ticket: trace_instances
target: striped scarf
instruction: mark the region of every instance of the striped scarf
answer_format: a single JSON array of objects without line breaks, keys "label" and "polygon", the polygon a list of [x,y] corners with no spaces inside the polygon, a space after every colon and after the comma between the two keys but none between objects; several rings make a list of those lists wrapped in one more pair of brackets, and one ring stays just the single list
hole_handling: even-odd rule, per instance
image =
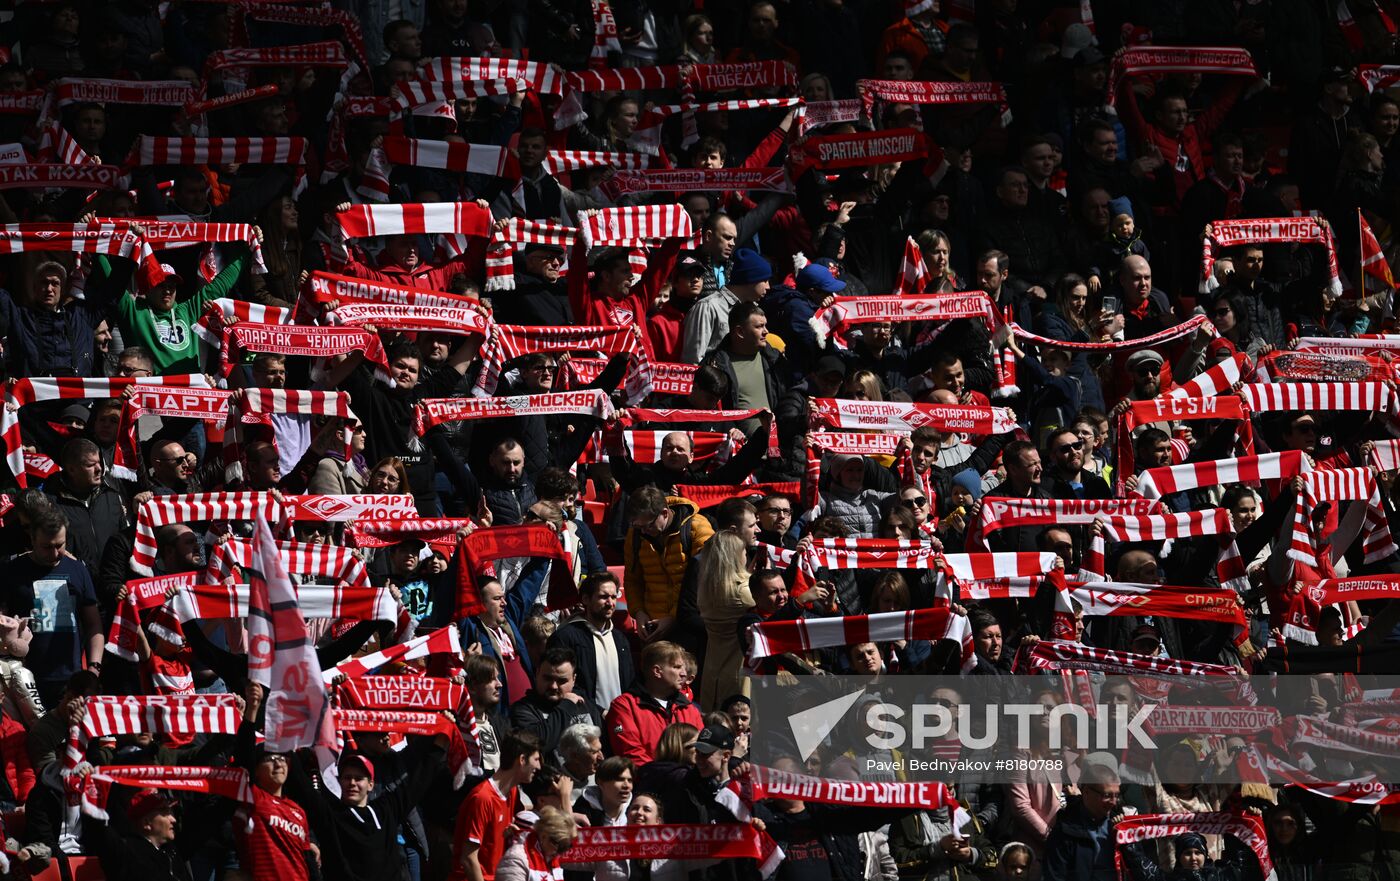
[{"label": "striped scarf", "polygon": [[1290,382],[1286,383],[1248,383],[1240,388],[1239,395],[1254,413],[1267,412],[1345,410],[1397,413],[1397,401],[1391,389],[1384,382]]},{"label": "striped scarf", "polygon": [[1316,218],[1304,216],[1254,219],[1217,220],[1208,225],[1208,233],[1203,237],[1201,273],[1199,288],[1200,293],[1208,293],[1217,283],[1212,272],[1217,252],[1246,243],[1304,243],[1321,245],[1325,249],[1328,261],[1329,291],[1334,298],[1342,293],[1336,256],[1335,239],[1330,227]]},{"label": "striped scarf", "polygon": [[648,154],[605,151],[561,150],[549,150],[543,165],[545,172],[554,175],[579,169],[605,166],[609,166],[619,170],[639,170],[647,168],[653,159]]},{"label": "striped scarf", "polygon": [[59,224],[19,223],[0,226],[0,254],[10,254],[36,251],[99,254],[127,259],[137,263],[137,278],[143,288],[153,287],[167,277],[149,244],[144,238],[131,231],[100,224]]},{"label": "striped scarf", "polygon": [[976,666],[971,630],[966,616],[956,615],[944,607],[874,614],[764,622],[751,625],[748,631],[750,642],[748,657],[750,661],[785,653],[802,653],[817,649],[848,646],[868,642],[886,642],[898,640],[956,641],[962,646],[960,667],[964,674]]},{"label": "striped scarf", "polygon": [[1245,354],[1236,354],[1229,359],[1213,365],[1197,376],[1164,393],[1165,397],[1189,397],[1198,398],[1215,396],[1226,392],[1241,379],[1242,373],[1249,359]]},{"label": "striped scarf", "polygon": [[229,298],[218,298],[210,301],[193,330],[202,341],[216,349],[220,347],[225,329],[233,323],[240,322],[264,325],[282,325],[293,324],[295,311],[291,308],[267,306]]},{"label": "striped scarf", "polygon": [[194,523],[231,520],[249,520],[259,514],[273,520],[280,512],[280,505],[269,492],[222,492],[160,496],[149,499],[138,508],[131,566],[133,571],[146,576],[152,575],[156,554],[155,529],[171,523]]},{"label": "striped scarf", "polygon": [[485,287],[486,291],[515,290],[514,261],[517,244],[546,244],[568,249],[573,247],[578,232],[577,228],[566,226],[554,221],[537,221],[520,218],[511,218],[493,232],[486,259],[487,280]]},{"label": "striped scarf", "polygon": [[274,353],[286,356],[303,356],[318,359],[312,370],[313,380],[325,370],[319,363],[325,358],[357,352],[363,353],[364,359],[373,367],[375,378],[389,386],[394,385],[384,348],[377,334],[362,329],[349,327],[310,327],[298,325],[257,324],[241,322],[224,328],[220,349],[225,376],[229,374],[246,359],[248,353]]},{"label": "striped scarf", "polygon": [[[276,547],[289,574],[335,579],[337,584],[352,588],[371,588],[370,579],[363,561],[352,549],[336,545],[291,541],[279,541]],[[253,564],[253,551],[251,543],[239,540],[230,540],[217,545],[211,550],[205,576],[212,583],[232,583],[235,577],[234,567],[245,569]]]},{"label": "striped scarf", "polygon": [[1285,479],[1312,471],[1312,466],[1303,452],[1294,450],[1274,453],[1154,468],[1144,471],[1139,478],[1137,493],[1146,499],[1155,499],[1178,492],[1199,488],[1238,483],[1256,484],[1261,481]]},{"label": "striped scarf", "polygon": [[86,710],[81,730],[84,737],[110,737],[147,733],[159,736],[174,734],[236,734],[242,719],[237,696],[229,694],[151,696],[147,695],[95,696],[86,699]]},{"label": "striped scarf", "polygon": [[308,158],[309,142],[303,137],[161,137],[142,135],[134,152],[140,166],[165,165],[183,165],[273,164],[297,166],[304,165]]},{"label": "striped scarf", "polygon": [[449,625],[425,635],[375,652],[346,660],[323,673],[324,680],[328,682],[338,676],[354,679],[394,662],[406,662],[436,654],[445,654],[460,658],[461,652],[459,629],[454,625]]},{"label": "striped scarf", "polygon": [[988,551],[986,536],[1001,529],[1054,524],[1075,525],[1090,525],[1098,518],[1115,515],[1143,516],[1164,511],[1160,503],[1143,499],[1024,499],[1004,497],[983,497],[981,515],[977,522],[970,524],[966,538],[967,549],[974,551]]},{"label": "striped scarf", "polygon": [[504,397],[435,398],[421,400],[414,405],[414,432],[420,436],[438,425],[456,421],[564,414],[578,414],[601,420],[610,419],[614,412],[607,394],[598,388],[578,391]]},{"label": "striped scarf", "polygon": [[194,388],[208,389],[207,378],[198,374],[132,378],[27,378],[10,381],[5,388],[5,406],[0,409],[0,435],[3,439],[6,462],[21,488],[26,486],[23,446],[18,411],[23,406],[37,402],[64,400],[108,399],[118,397],[129,387],[153,386],[174,389]]},{"label": "striped scarf", "polygon": [[551,65],[505,58],[475,58],[451,57],[434,59],[420,69],[420,75],[426,80],[436,82],[463,82],[501,80],[523,80],[531,90],[539,94],[564,95],[566,77]]},{"label": "striped scarf", "polygon": [[437,141],[409,138],[398,135],[389,135],[384,138],[383,148],[388,161],[394,164],[440,169],[459,173],[476,174],[518,180],[521,173],[516,155],[506,148],[497,146]]},{"label": "striped scarf", "polygon": [[591,248],[610,245],[632,247],[650,244],[649,240],[658,240],[674,238],[691,239],[694,235],[690,216],[681,204],[663,204],[608,208],[580,215],[580,229],[585,245]]},{"label": "striped scarf", "polygon": [[[343,583],[334,585],[302,584],[292,589],[300,614],[307,618],[361,621],[397,621],[400,605],[387,587],[353,587]],[[233,619],[255,618],[257,605],[252,586],[256,578],[256,556],[249,551],[250,560],[242,566],[249,579],[249,583],[197,584],[180,590],[171,600],[169,606],[173,614],[182,624],[192,621]],[[249,627],[250,645],[255,645],[256,636]]]},{"label": "striped scarf", "polygon": [[1303,475],[1303,491],[1298,496],[1288,554],[1289,558],[1313,567],[1318,565],[1310,524],[1310,514],[1322,501],[1361,501],[1368,506],[1362,531],[1362,544],[1366,564],[1376,562],[1400,551],[1393,542],[1382,504],[1378,485],[1370,467],[1310,471]]},{"label": "striped scarf", "polygon": [[428,235],[457,233],[484,238],[491,233],[490,212],[471,202],[417,203],[378,205],[353,205],[336,215],[340,228],[346,238],[417,234]]},{"label": "striped scarf", "polygon": [[[360,420],[350,408],[350,396],[346,392],[251,388],[246,389],[237,404],[228,409],[225,429],[226,441],[224,445],[225,479],[230,482],[243,478],[242,449],[244,442],[244,426],[254,424],[272,428],[271,414],[296,414],[331,417],[348,420],[343,430],[346,458],[349,459],[351,436]],[[276,439],[275,434],[271,439],[275,447]]]},{"label": "striped scarf", "polygon": [[[914,321],[947,321],[959,319],[979,319],[990,328],[999,323],[999,317],[994,305],[986,293],[977,292],[951,294],[878,296],[870,297],[834,297],[832,304],[818,313],[808,322],[823,346],[828,338],[833,339],[839,349],[849,348],[845,334],[852,327],[863,323]],[[918,265],[923,266],[921,256]]]},{"label": "striped scarf", "polygon": [[476,396],[489,396],[495,391],[505,364],[527,354],[546,352],[572,352],[579,351],[600,352],[607,357],[625,353],[632,359],[623,385],[628,403],[638,403],[653,391],[650,361],[642,344],[636,325],[630,323],[624,326],[519,326],[495,324],[481,354],[483,366],[474,389]]},{"label": "striped scarf", "polygon": [[1244,563],[1236,545],[1233,524],[1227,510],[1218,508],[1181,513],[1166,513],[1143,515],[1109,515],[1099,518],[1104,526],[1103,536],[1095,536],[1082,568],[1102,577],[1106,576],[1104,548],[1105,539],[1121,542],[1171,541],[1201,536],[1213,535],[1218,537],[1221,551],[1216,570],[1218,583],[1241,594],[1249,587]]},{"label": "striped scarf", "polygon": [[194,419],[206,422],[223,423],[228,416],[229,390],[186,387],[138,387],[133,394],[124,400],[111,471],[113,477],[136,482],[141,461],[137,422],[142,415],[151,415],[166,418]]}]

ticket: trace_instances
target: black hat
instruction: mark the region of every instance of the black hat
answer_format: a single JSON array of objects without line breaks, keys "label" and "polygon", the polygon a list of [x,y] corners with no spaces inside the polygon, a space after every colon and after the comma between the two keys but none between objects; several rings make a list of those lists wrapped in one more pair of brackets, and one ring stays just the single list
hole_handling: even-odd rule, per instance
[{"label": "black hat", "polygon": [[708,754],[725,750],[733,750],[735,741],[732,732],[727,728],[721,725],[709,725],[702,730],[695,745],[698,752]]}]

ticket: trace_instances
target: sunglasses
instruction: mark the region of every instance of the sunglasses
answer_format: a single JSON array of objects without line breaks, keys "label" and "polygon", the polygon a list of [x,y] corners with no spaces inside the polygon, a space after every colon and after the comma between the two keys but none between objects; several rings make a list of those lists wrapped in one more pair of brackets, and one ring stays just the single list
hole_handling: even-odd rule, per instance
[{"label": "sunglasses", "polygon": [[1225,317],[1231,314],[1233,310],[1227,306],[1215,309],[1212,313],[1213,317]]},{"label": "sunglasses", "polygon": [[1063,444],[1058,447],[1058,452],[1065,453],[1072,451],[1078,451],[1082,450],[1084,446],[1084,442],[1082,440]]},{"label": "sunglasses", "polygon": [[927,497],[921,495],[906,499],[902,499],[900,503],[903,507],[910,508],[921,507],[929,503]]},{"label": "sunglasses", "polygon": [[1159,372],[1159,367],[1148,365],[1140,365],[1133,370],[1133,372],[1138,375],[1157,375]]}]

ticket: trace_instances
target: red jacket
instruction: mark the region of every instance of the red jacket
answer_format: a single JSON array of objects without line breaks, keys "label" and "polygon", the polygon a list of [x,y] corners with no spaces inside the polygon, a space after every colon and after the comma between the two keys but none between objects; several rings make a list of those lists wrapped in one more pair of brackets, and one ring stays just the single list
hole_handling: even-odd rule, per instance
[{"label": "red jacket", "polygon": [[440,266],[423,261],[410,270],[394,264],[384,264],[377,268],[366,265],[352,256],[344,262],[338,271],[357,277],[426,290],[448,291],[450,281],[455,274],[462,273],[471,278],[483,277],[485,262],[485,239],[473,238],[464,254]]},{"label": "red jacket", "polygon": [[658,743],[665,728],[674,723],[687,723],[703,730],[704,724],[701,712],[689,701],[679,694],[663,708],[657,700],[649,695],[638,681],[613,701],[605,717],[605,725],[613,755],[628,757],[639,765],[653,761]]},{"label": "red jacket", "polygon": [[3,762],[3,771],[11,789],[19,803],[23,803],[35,784],[36,778],[30,762],[26,746],[27,738],[27,730],[21,723],[7,716],[0,716],[0,762]]},{"label": "red jacket", "polygon": [[[1123,122],[1128,131],[1139,143],[1140,155],[1146,153],[1149,144],[1155,145],[1164,163],[1156,173],[1159,180],[1165,175],[1171,175],[1173,199],[1172,208],[1178,208],[1187,190],[1205,176],[1207,170],[1202,147],[1234,106],[1247,80],[1234,77],[1212,106],[1187,125],[1179,137],[1173,137],[1154,124],[1147,121],[1141,112],[1136,95],[1132,93],[1129,77],[1123,77],[1119,85],[1116,104]],[[1190,165],[1183,170],[1178,167],[1178,160],[1184,154]]]}]

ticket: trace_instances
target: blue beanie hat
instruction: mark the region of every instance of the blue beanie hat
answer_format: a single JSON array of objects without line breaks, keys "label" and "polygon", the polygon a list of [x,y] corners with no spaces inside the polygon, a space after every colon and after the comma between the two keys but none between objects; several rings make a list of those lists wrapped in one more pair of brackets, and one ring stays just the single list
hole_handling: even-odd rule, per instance
[{"label": "blue beanie hat", "polygon": [[974,500],[980,499],[983,493],[982,488],[981,476],[972,469],[965,469],[953,475],[952,479],[954,483],[967,490],[972,496]]},{"label": "blue beanie hat", "polygon": [[732,284],[753,284],[771,280],[773,271],[770,263],[754,250],[746,248],[740,248],[734,253],[732,269],[729,274],[728,281]]}]

